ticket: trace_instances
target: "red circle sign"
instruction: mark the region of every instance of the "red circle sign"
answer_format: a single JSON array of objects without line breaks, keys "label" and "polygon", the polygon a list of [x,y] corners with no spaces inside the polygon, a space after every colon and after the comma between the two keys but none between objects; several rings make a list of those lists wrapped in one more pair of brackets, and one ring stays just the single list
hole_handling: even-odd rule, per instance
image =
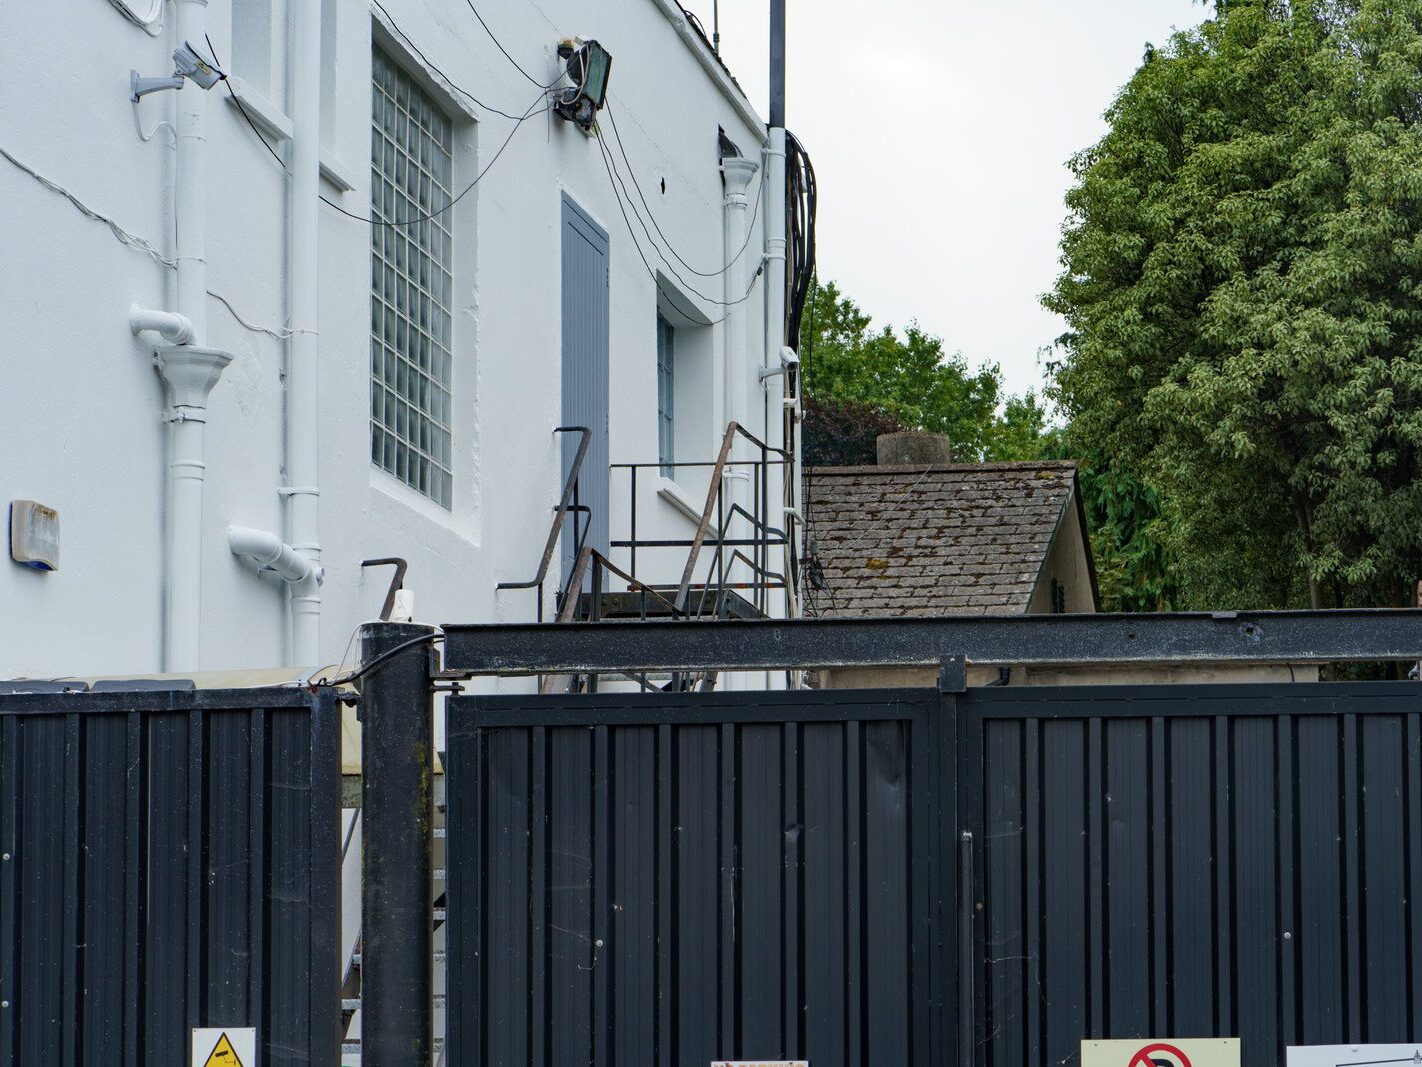
[{"label": "red circle sign", "polygon": [[1128,1067],[1192,1067],[1189,1058],[1178,1047],[1164,1043],[1156,1043],[1144,1047],[1135,1053],[1130,1060]]}]

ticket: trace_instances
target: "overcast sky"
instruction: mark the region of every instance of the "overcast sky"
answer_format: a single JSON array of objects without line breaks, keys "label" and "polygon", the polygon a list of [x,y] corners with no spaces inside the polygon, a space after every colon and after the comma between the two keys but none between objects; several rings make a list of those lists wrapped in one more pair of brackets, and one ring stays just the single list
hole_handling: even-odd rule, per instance
[{"label": "overcast sky", "polygon": [[[1207,9],[1187,0],[788,0],[787,125],[805,145],[815,164],[820,187],[818,245],[821,280],[835,279],[874,319],[901,327],[913,318],[973,362],[998,362],[1012,392],[1040,388],[1043,373],[1036,353],[1061,334],[1063,322],[1040,307],[1038,296],[1054,283],[1069,156],[1097,140],[1105,130],[1101,115],[1141,60],[1146,42],[1163,45],[1174,27],[1186,28],[1206,17]],[[767,113],[768,0],[720,0],[722,54],[762,115]],[[682,0],[711,33],[713,0]]]}]

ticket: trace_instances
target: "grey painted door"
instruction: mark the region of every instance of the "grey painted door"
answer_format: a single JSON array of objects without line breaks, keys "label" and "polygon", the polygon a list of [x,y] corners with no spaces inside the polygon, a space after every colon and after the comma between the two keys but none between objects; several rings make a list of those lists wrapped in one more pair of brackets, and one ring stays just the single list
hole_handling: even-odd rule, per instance
[{"label": "grey painted door", "polygon": [[[590,525],[587,543],[606,554],[609,540],[609,338],[608,235],[565,195],[562,202],[562,421],[567,426],[587,426],[591,431],[590,444],[580,472],[580,502],[592,510],[581,519]],[[579,434],[564,434],[563,439],[563,468],[566,481],[579,441]],[[571,572],[575,539],[570,522],[563,537],[564,577]]]}]

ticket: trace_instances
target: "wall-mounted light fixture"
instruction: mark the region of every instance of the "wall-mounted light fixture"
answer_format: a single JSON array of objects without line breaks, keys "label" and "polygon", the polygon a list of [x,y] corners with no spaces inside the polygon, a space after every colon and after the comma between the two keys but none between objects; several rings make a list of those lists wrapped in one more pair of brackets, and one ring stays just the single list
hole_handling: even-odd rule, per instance
[{"label": "wall-mounted light fixture", "polygon": [[554,109],[559,116],[586,129],[590,128],[604,103],[612,60],[611,55],[594,39],[575,38],[559,42],[558,54],[574,84],[556,91]]}]

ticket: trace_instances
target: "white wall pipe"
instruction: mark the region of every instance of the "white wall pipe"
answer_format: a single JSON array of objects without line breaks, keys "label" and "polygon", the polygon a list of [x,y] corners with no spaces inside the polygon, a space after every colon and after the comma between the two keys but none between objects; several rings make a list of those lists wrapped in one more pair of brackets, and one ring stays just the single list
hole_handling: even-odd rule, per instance
[{"label": "white wall pipe", "polygon": [[[202,348],[206,341],[206,181],[204,116],[207,92],[190,83],[175,93],[176,121],[174,212],[177,312],[189,322],[185,346],[158,350],[157,365],[168,399],[169,444],[164,635],[164,670],[171,672],[194,671],[200,669],[201,569],[201,529],[205,473],[204,452],[207,395],[232,356]],[[203,42],[206,31],[207,0],[177,0],[177,41]],[[185,356],[185,347],[198,350]]]},{"label": "white wall pipe", "polygon": [[238,526],[228,526],[227,533],[229,548],[236,555],[249,561],[259,570],[270,570],[287,582],[297,582],[320,577],[320,568],[294,547],[286,543],[276,534],[248,527]]},{"label": "white wall pipe", "polygon": [[[192,322],[195,344],[206,344],[206,201],[205,114],[208,92],[190,82],[176,92],[175,257],[177,268],[177,310]],[[177,40],[201,46],[206,36],[207,0],[177,0]]]},{"label": "white wall pipe", "polygon": [[[284,542],[275,534],[247,527],[232,526],[227,529],[228,544],[232,552],[261,571],[270,571],[283,579],[290,593],[292,648],[311,646],[319,637],[320,585],[324,572],[319,564],[293,546]],[[305,660],[290,665],[305,666]]]},{"label": "white wall pipe", "polygon": [[[745,253],[723,273],[723,299],[726,303],[723,322],[723,419],[717,430],[719,436],[733,420],[747,427],[749,420],[748,318],[743,297],[753,273],[759,266],[759,259],[748,246]],[[728,260],[746,245],[749,201],[748,188],[760,167],[752,159],[730,155],[722,160],[724,190],[723,223]],[[749,473],[745,467],[731,467],[724,482],[728,513],[733,503],[749,511]],[[752,535],[749,525],[741,518],[727,518],[724,537],[744,538]],[[732,444],[731,459],[739,459],[745,456],[745,441],[738,439]],[[731,570],[727,580],[739,580]]]},{"label": "white wall pipe", "polygon": [[208,395],[233,357],[230,353],[194,345],[176,345],[157,348],[155,363],[166,392],[169,454],[167,478],[166,559],[164,669],[170,673],[200,670],[202,511],[205,474],[204,451]]},{"label": "white wall pipe", "polygon": [[[769,142],[765,150],[766,162],[766,302],[764,367],[773,368],[781,366],[781,351],[785,345],[787,245],[786,240],[786,130],[782,127],[772,127],[769,132]],[[799,466],[793,457],[783,470],[782,505],[799,511]],[[798,614],[790,579],[791,552],[787,545],[782,554],[780,571],[786,575],[787,614]],[[774,389],[782,401],[788,389],[789,374],[763,379],[766,390]],[[771,436],[771,423],[778,423],[783,429],[783,418],[770,418],[769,412],[783,413],[782,403],[767,404],[766,440],[784,445],[786,441],[775,442]]]},{"label": "white wall pipe", "polygon": [[[319,570],[321,554],[319,534],[319,438],[320,393],[318,324],[321,83],[321,3],[305,0],[297,6],[293,28],[292,147],[290,193],[290,231],[288,253],[289,308],[292,331],[287,343],[286,412],[286,485],[281,491],[285,499],[286,536],[292,547]],[[291,609],[290,656],[293,665],[316,665],[320,658],[320,600],[318,583],[290,584]]]},{"label": "white wall pipe", "polygon": [[135,304],[130,307],[129,323],[131,331],[136,335],[146,331],[156,332],[171,344],[179,345],[192,343],[195,339],[193,324],[187,316],[178,313],[142,308]]}]

